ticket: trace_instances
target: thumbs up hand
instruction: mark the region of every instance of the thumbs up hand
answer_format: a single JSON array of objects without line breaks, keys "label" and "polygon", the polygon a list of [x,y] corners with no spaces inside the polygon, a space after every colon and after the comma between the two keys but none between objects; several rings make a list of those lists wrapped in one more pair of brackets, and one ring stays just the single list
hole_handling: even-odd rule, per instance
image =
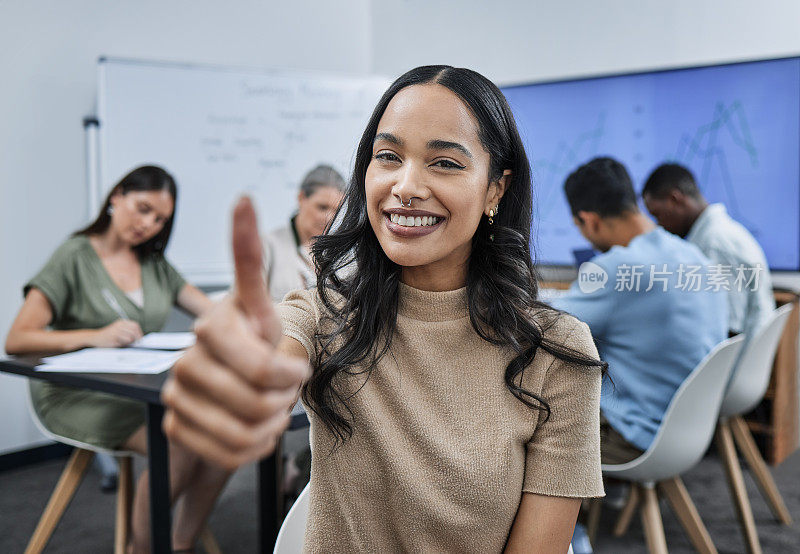
[{"label": "thumbs up hand", "polygon": [[235,284],[233,293],[214,306],[195,326],[197,341],[173,367],[171,376],[161,392],[166,409],[163,427],[169,439],[180,443],[220,466],[230,470],[270,454],[289,421],[289,413],[302,383],[309,375],[307,360],[279,353],[278,344],[282,337],[281,322],[266,289],[263,274],[262,250],[254,209],[249,199],[243,198],[235,206],[233,218],[233,250],[235,266]]}]

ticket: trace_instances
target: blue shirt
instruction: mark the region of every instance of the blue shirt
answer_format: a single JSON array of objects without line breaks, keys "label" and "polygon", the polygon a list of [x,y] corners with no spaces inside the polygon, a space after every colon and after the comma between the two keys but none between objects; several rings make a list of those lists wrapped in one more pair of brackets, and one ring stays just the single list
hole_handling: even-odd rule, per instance
[{"label": "blue shirt", "polygon": [[652,442],[670,401],[683,381],[710,350],[727,337],[728,321],[726,293],[707,273],[709,261],[695,246],[659,228],[631,239],[628,247],[616,246],[581,266],[578,279],[566,294],[552,301],[552,305],[571,314],[589,325],[601,356],[609,365],[610,380],[604,381],[601,399],[601,411],[613,428],[634,446],[646,451]]}]

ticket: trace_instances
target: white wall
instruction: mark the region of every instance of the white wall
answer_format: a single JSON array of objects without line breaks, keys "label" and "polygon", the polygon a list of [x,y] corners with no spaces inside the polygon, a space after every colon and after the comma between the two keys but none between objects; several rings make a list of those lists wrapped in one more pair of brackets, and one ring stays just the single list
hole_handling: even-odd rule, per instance
[{"label": "white wall", "polygon": [[372,71],[395,75],[418,65],[442,63],[473,68],[500,84],[553,78],[748,59],[800,53],[800,3],[793,0],[669,0],[558,0],[503,0],[466,2],[462,0],[406,0],[399,2],[372,1]]},{"label": "white wall", "polygon": [[[96,92],[96,59],[102,55],[130,58],[198,62],[237,66],[315,69],[365,74],[369,69],[369,0],[331,2],[324,0],[291,1],[139,0],[135,2],[109,2],[105,0],[0,0],[0,226],[0,336],[3,340],[21,302],[21,286],[34,274],[61,240],[86,220],[86,203],[82,117],[94,112]],[[40,438],[26,414],[26,385],[24,379],[0,375],[0,453],[21,448]]]}]

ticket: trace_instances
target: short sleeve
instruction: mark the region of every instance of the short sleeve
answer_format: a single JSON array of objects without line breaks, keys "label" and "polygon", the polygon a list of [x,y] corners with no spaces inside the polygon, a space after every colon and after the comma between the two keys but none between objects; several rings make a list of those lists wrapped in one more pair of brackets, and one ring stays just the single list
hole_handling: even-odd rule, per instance
[{"label": "short sleeve", "polygon": [[159,268],[159,272],[164,280],[167,290],[169,290],[174,303],[177,302],[177,298],[180,292],[186,284],[186,280],[184,278],[165,258],[162,257],[158,262]]},{"label": "short sleeve", "polygon": [[[541,396],[551,408],[550,417],[545,421],[546,412],[542,410],[537,428],[532,439],[527,445],[523,491],[542,495],[581,498],[604,496],[600,457],[600,406],[601,372],[599,368],[570,363],[556,358],[547,370],[542,387]],[[563,343],[576,350],[595,359],[600,359],[587,324],[570,319],[569,330],[564,334]]]},{"label": "short sleeve", "polygon": [[27,296],[30,289],[35,288],[41,291],[49,301],[53,314],[53,321],[58,321],[64,314],[74,286],[74,258],[71,254],[72,250],[69,241],[59,247],[53,254],[44,266],[23,288],[23,296]]},{"label": "short sleeve", "polygon": [[283,334],[300,342],[307,352],[310,361],[316,359],[315,337],[319,320],[319,310],[316,290],[296,290],[287,294],[283,301],[277,307],[283,328]]}]

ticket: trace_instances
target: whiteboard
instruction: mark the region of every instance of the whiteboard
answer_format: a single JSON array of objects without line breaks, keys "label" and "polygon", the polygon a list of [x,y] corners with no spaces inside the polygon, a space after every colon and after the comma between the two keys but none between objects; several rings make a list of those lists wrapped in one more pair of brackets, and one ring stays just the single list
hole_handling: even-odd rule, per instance
[{"label": "whiteboard", "polygon": [[101,199],[129,170],[144,164],[160,165],[174,176],[179,187],[176,218],[166,256],[189,281],[199,285],[229,285],[233,276],[230,248],[230,213],[235,200],[245,192],[254,198],[262,232],[285,225],[295,209],[298,186],[306,172],[322,162],[334,166],[347,180],[351,173],[356,147],[374,106],[390,81],[384,77],[334,75],[312,72],[251,70],[100,58],[98,69],[99,181]]}]

